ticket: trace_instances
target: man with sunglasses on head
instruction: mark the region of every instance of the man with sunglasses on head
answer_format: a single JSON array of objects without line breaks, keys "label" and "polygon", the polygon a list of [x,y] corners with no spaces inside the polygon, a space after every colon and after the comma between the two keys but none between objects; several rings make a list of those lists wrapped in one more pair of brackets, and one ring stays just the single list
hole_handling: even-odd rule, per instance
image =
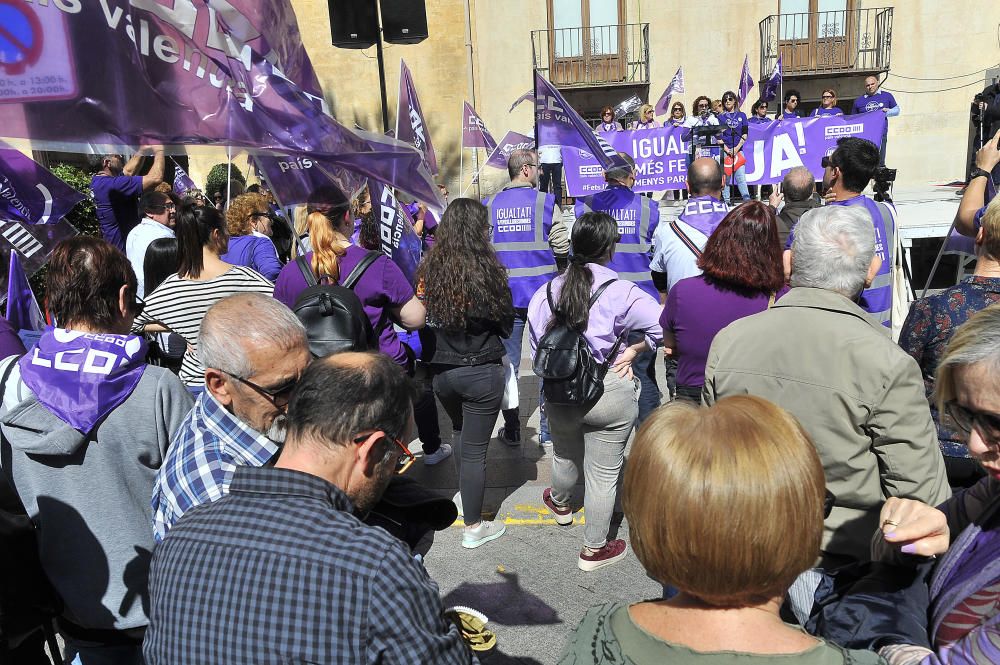
[{"label": "man with sunglasses on head", "polygon": [[270,296],[249,293],[234,295],[220,300],[209,309],[201,324],[198,342],[199,353],[205,366],[205,389],[174,436],[166,458],[156,480],[152,497],[154,538],[159,542],[183,514],[197,505],[217,500],[227,493],[235,471],[240,466],[264,466],[276,455],[285,436],[287,407],[292,389],[311,360],[305,331],[301,323],[287,307]]},{"label": "man with sunglasses on head", "polygon": [[190,512],[155,550],[150,583],[152,624],[144,643],[144,657],[149,665],[172,663],[257,663],[262,662],[475,664],[457,628],[444,618],[438,587],[404,545],[383,530],[365,525],[355,516],[372,510],[395,475],[410,461],[403,443],[411,437],[414,390],[410,381],[388,356],[375,353],[340,353],[315,361],[304,373],[291,398],[288,413],[288,437],[274,468],[238,467],[228,496]]},{"label": "man with sunglasses on head", "polygon": [[[102,234],[107,241],[121,250],[125,251],[125,240],[129,233],[139,222],[139,211],[137,207],[137,199],[145,191],[150,190],[163,181],[165,165],[164,150],[162,146],[148,146],[135,153],[126,163],[123,155],[117,154],[106,155],[102,158],[101,170],[92,177],[91,186],[98,219]],[[153,153],[153,162],[147,174],[142,176],[135,175],[142,159],[143,153],[148,150]]]},{"label": "man with sunglasses on head", "polygon": [[147,249],[153,241],[162,238],[175,238],[174,229],[176,215],[176,206],[168,194],[154,190],[143,194],[139,202],[140,211],[144,216],[140,223],[128,233],[125,253],[136,275],[138,284],[138,297],[143,298],[145,294],[144,274],[144,261]]}]

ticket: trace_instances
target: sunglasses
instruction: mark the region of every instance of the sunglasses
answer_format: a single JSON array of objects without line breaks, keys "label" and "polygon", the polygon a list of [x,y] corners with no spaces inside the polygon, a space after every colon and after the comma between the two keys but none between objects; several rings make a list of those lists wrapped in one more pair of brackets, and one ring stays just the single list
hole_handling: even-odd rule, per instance
[{"label": "sunglasses", "polygon": [[822,95],[821,97],[824,99],[832,99],[835,97],[832,95]]},{"label": "sunglasses", "polygon": [[954,423],[964,434],[969,435],[975,427],[989,443],[1000,443],[1000,415],[972,410],[952,400],[945,403],[944,408],[946,413]]},{"label": "sunglasses", "polygon": [[606,117],[613,116],[613,113],[609,111],[602,114],[602,117]]},{"label": "sunglasses", "polygon": [[[415,461],[415,456],[411,453],[403,442],[398,438],[394,437],[390,437],[386,433],[385,437],[392,441],[401,450],[401,454],[394,471],[395,475],[400,475],[410,468]],[[362,444],[372,433],[360,435],[353,439],[353,444]]]},{"label": "sunglasses", "polygon": [[276,407],[280,407],[287,406],[292,392],[298,381],[298,376],[274,388],[266,388],[249,380],[222,370],[220,370],[228,376],[249,387],[269,401]]}]

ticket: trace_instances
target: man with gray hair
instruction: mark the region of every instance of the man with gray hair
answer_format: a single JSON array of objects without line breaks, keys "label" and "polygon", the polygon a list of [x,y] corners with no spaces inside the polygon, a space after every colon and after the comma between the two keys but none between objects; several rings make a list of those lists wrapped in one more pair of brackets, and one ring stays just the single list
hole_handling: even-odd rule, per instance
[{"label": "man with gray hair", "polygon": [[301,323],[287,307],[270,296],[249,293],[234,295],[220,300],[209,309],[202,322],[198,340],[199,353],[205,366],[205,389],[173,437],[165,459],[155,481],[152,500],[154,538],[159,542],[176,521],[188,510],[200,504],[217,500],[226,494],[237,466],[264,466],[275,456],[285,435],[285,416],[291,392],[311,359],[305,331]]},{"label": "man with gray hair", "polygon": [[886,497],[897,496],[936,505],[951,496],[918,366],[855,301],[880,269],[870,215],[861,207],[828,206],[806,212],[798,222],[791,251],[785,255],[790,268],[792,289],[767,311],[734,322],[716,335],[709,354],[702,397],[706,405],[733,394],[749,394],[769,399],[796,417],[810,436],[823,462],[828,489],[836,498],[827,522],[822,545],[823,567],[869,558],[869,539],[878,525],[879,508]]}]

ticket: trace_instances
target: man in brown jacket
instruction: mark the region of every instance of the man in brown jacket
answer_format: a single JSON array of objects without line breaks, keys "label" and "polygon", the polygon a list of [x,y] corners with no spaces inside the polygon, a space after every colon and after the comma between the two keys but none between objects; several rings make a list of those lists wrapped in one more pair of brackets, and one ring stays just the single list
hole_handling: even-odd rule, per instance
[{"label": "man in brown jacket", "polygon": [[869,560],[869,541],[878,524],[879,509],[886,497],[898,496],[936,505],[951,496],[918,365],[889,338],[885,329],[854,302],[880,268],[870,217],[862,208],[833,206],[807,211],[798,222],[790,256],[791,290],[766,312],[738,320],[720,332],[713,341],[706,368],[703,401],[707,406],[728,395],[749,394],[767,398],[795,415],[813,440],[824,466],[828,488],[837,498],[826,522],[821,565],[832,566],[852,560]]}]

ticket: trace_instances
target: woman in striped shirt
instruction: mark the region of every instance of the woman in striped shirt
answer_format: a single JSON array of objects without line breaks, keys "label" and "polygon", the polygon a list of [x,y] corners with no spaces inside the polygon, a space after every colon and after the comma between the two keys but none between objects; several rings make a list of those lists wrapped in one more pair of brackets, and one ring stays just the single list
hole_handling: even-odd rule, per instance
[{"label": "woman in striped shirt", "polygon": [[197,339],[202,319],[209,308],[216,302],[230,295],[252,292],[273,295],[273,285],[259,273],[247,267],[230,265],[219,257],[227,251],[228,239],[226,221],[216,208],[186,205],[178,212],[175,230],[178,246],[178,273],[170,276],[151,293],[147,295],[143,312],[135,320],[132,331],[149,333],[170,331],[179,335],[187,342],[188,348],[184,355],[179,376],[192,392],[199,393],[204,389],[204,367],[197,353]]}]

